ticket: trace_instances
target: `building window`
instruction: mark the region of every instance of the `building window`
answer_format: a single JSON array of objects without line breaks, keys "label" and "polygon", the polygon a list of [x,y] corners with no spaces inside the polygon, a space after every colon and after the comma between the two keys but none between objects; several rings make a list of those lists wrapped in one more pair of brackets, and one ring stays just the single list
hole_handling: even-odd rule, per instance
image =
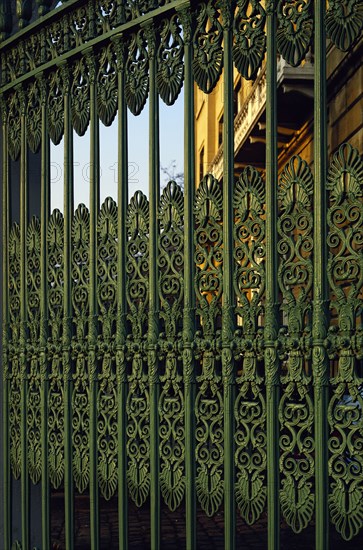
[{"label": "building window", "polygon": [[234,117],[236,117],[236,116],[239,111],[241,107],[241,97],[240,99],[241,85],[242,81],[243,80],[239,79],[236,84],[235,88],[234,89]]},{"label": "building window", "polygon": [[204,146],[203,146],[200,151],[199,156],[199,178],[200,182],[203,178],[204,174]]},{"label": "building window", "polygon": [[223,114],[222,114],[218,121],[218,146],[219,148],[222,144],[223,140]]}]

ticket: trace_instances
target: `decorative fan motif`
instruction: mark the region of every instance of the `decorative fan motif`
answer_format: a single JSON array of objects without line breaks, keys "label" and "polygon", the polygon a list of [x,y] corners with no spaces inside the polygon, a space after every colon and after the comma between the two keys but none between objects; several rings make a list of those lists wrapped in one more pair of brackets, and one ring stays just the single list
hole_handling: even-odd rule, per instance
[{"label": "decorative fan motif", "polygon": [[330,305],[338,323],[330,351],[333,359],[338,358],[338,373],[331,382],[333,391],[328,410],[328,420],[330,427],[329,450],[329,472],[331,479],[329,506],[331,517],[337,530],[345,540],[351,540],[362,528],[363,510],[360,494],[363,480],[363,461],[361,451],[363,443],[363,399],[361,385],[361,379],[357,374],[357,367],[361,360],[361,350],[358,342],[361,332],[360,322],[362,307],[363,273],[362,264],[363,240],[362,236],[363,218],[363,163],[356,149],[348,144],[343,144],[333,157],[328,173],[327,186],[329,193],[328,224],[329,228],[328,237],[329,254],[327,271],[332,295]]},{"label": "decorative fan motif", "polygon": [[73,74],[73,80],[71,90],[72,101],[71,103],[73,128],[79,136],[83,136],[87,129],[90,118],[90,100],[89,77],[87,66],[84,58],[81,58],[76,62]]},{"label": "decorative fan motif", "polygon": [[147,199],[145,195],[141,191],[137,191],[131,199],[127,212],[127,218],[126,223],[130,234],[131,240],[135,238],[138,233],[144,237],[148,234],[149,226],[149,207]]},{"label": "decorative fan motif", "polygon": [[361,0],[329,0],[329,7],[326,16],[326,29],[327,35],[338,48],[343,51],[347,51],[361,35],[363,27],[363,5]]},{"label": "decorative fan motif", "polygon": [[[285,518],[287,523],[295,533],[300,533],[303,529],[307,527],[314,513],[315,499],[312,490],[312,482],[306,483],[301,482],[298,486],[298,491],[296,491],[296,485],[292,477],[286,477],[282,482],[281,497],[281,506],[283,515]],[[299,472],[300,476],[303,472]],[[313,469],[310,467],[309,471]]]},{"label": "decorative fan motif", "polygon": [[110,126],[115,118],[117,111],[117,75],[114,50],[109,46],[103,50],[101,55],[97,78],[97,89],[98,93],[97,100],[97,104],[98,116],[105,126]]},{"label": "decorative fan motif", "polygon": [[[263,476],[253,475],[251,477],[251,472],[241,469],[236,486],[236,499],[239,511],[241,515],[248,525],[253,525],[260,517],[265,507],[266,499],[266,488],[264,478]],[[264,455],[263,467],[266,468],[266,460]],[[251,460],[249,455],[248,460],[250,464]],[[237,457],[239,459],[245,457]]]},{"label": "decorative fan motif", "polygon": [[131,112],[136,116],[140,114],[147,100],[149,85],[148,71],[149,63],[144,32],[141,28],[137,33],[132,34],[129,46],[125,72],[126,76],[125,94],[127,104]]},{"label": "decorative fan motif", "polygon": [[12,96],[9,101],[8,128],[8,151],[11,159],[14,161],[18,159],[20,154],[21,141],[20,106],[20,102],[19,95],[16,91]]},{"label": "decorative fan motif", "polygon": [[64,118],[63,95],[62,91],[60,70],[58,70],[51,74],[49,80],[48,112],[48,127],[49,135],[54,145],[58,145],[62,139],[64,128]]},{"label": "decorative fan motif", "polygon": [[164,19],[161,24],[160,35],[160,44],[157,51],[157,67],[156,82],[160,96],[164,102],[168,105],[174,104],[181,90],[184,75],[183,52],[184,54],[183,41],[181,35],[181,28],[179,24],[178,16],[175,15],[167,19]]},{"label": "decorative fan motif", "polygon": [[32,152],[35,153],[39,151],[41,140],[41,94],[37,80],[29,86],[27,96],[28,99],[27,104],[26,120],[27,130],[27,138],[29,147]]},{"label": "decorative fan motif", "polygon": [[309,48],[311,42],[313,27],[311,0],[279,0],[277,15],[278,19],[277,40],[277,46],[278,50],[284,59],[291,65],[295,67],[299,65],[304,58]]},{"label": "decorative fan motif", "polygon": [[278,193],[278,197],[281,202],[281,207],[286,213],[290,212],[292,208],[297,207],[309,209],[311,206],[311,197],[313,190],[313,179],[311,171],[307,163],[298,156],[293,156],[285,167],[280,178]]},{"label": "decorative fan motif", "polygon": [[363,173],[363,166],[361,158],[358,151],[349,144],[346,143],[341,145],[339,149],[333,158],[328,172],[327,183],[327,188],[330,193],[330,197],[333,204],[339,205],[342,201],[348,197],[352,200],[356,200],[363,195],[362,185]]},{"label": "decorative fan motif", "polygon": [[261,65],[266,49],[266,36],[264,30],[266,18],[266,13],[259,0],[237,0],[237,5],[238,9],[233,22],[233,33],[235,40],[233,47],[233,58],[236,68],[245,79],[252,80],[256,77],[257,72]]},{"label": "decorative fan motif", "polygon": [[260,215],[262,213],[265,201],[265,185],[259,172],[253,166],[247,166],[242,173],[236,184],[234,194],[234,207],[237,209],[242,221],[244,220],[249,213],[256,215]]},{"label": "decorative fan motif", "polygon": [[198,4],[196,16],[196,29],[193,37],[194,55],[192,66],[195,80],[202,91],[209,94],[214,88],[221,74],[223,66],[223,51],[222,47],[223,31],[220,21],[220,14],[217,10],[214,0],[209,0]]},{"label": "decorative fan motif", "polygon": [[221,187],[218,182],[211,174],[207,174],[201,182],[196,194],[194,212],[198,220],[201,225],[205,222],[208,217],[213,218],[213,221],[221,221],[222,195]]}]

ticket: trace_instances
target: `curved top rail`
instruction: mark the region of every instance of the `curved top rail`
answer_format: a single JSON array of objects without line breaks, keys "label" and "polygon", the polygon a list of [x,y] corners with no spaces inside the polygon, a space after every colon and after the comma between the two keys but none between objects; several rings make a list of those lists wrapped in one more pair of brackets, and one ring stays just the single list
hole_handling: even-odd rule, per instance
[{"label": "curved top rail", "polygon": [[44,24],[54,22],[65,13],[75,10],[83,9],[87,14],[96,13],[107,19],[109,30],[144,16],[150,12],[171,4],[174,0],[95,0],[91,1],[87,0],[24,0],[20,3],[15,0],[1,0],[0,7],[0,49],[7,47],[10,43],[40,30]]}]

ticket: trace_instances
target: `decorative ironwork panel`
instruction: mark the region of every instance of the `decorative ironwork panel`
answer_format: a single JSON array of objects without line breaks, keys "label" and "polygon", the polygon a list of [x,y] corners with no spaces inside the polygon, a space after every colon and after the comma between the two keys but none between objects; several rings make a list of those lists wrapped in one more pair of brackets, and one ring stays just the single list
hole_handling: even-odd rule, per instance
[{"label": "decorative ironwork panel", "polygon": [[160,453],[161,463],[160,486],[162,495],[170,510],[174,511],[180,504],[185,492],[185,473],[184,468],[185,444],[183,380],[181,373],[180,357],[183,296],[183,277],[182,272],[184,259],[183,254],[183,202],[184,198],[180,188],[174,181],[170,181],[164,190],[160,200],[159,214],[161,229],[159,240],[159,248],[158,265],[160,270],[159,291],[161,308],[160,317],[162,322],[161,347],[165,364],[165,373],[160,377],[161,385],[161,392],[159,400],[159,411]]},{"label": "decorative ironwork panel", "polygon": [[[316,549],[329,549],[329,519],[341,538],[349,541],[360,534],[363,524],[363,263],[363,163],[353,145],[335,143],[359,107],[360,95],[353,96],[351,75],[359,68],[363,23],[363,0],[77,0],[0,1],[0,77],[2,192],[3,446],[2,517],[4,548],[28,548],[33,531],[34,484],[40,484],[41,548],[52,548],[53,492],[64,492],[64,547],[77,547],[74,508],[75,494],[89,500],[90,547],[104,546],[99,520],[100,502],[118,503],[119,548],[128,547],[128,507],[150,507],[150,547],[157,549],[163,544],[162,513],[185,515],[187,548],[200,547],[196,532],[201,510],[209,517],[223,512],[224,546],[230,550],[236,546],[236,507],[244,525],[267,522],[268,547],[279,549],[281,530],[302,534],[314,524]],[[170,107],[183,95],[185,191],[171,180],[160,195],[160,137],[159,98]],[[149,199],[138,190],[128,203],[128,111],[138,116],[149,102]],[[118,205],[108,197],[100,207],[100,121],[106,126],[117,125]],[[90,131],[90,210],[83,203],[74,210],[73,131],[81,136]],[[55,147],[64,139],[64,215],[57,209],[50,213],[52,142]],[[218,141],[218,151],[207,174],[195,188],[196,151],[209,162]],[[205,116],[215,116],[215,135],[198,144]],[[350,107],[334,122],[329,104],[339,96]],[[304,112],[287,117],[299,95],[304,96]],[[314,71],[314,99],[301,78]],[[359,130],[352,129],[352,143],[359,144]],[[202,102],[196,86],[205,94],[216,94]],[[250,152],[257,166],[245,165]],[[328,151],[332,153],[330,166],[325,165]],[[19,504],[14,488],[21,487]],[[223,114],[223,133],[217,128]]]},{"label": "decorative ironwork panel", "polygon": [[64,399],[62,358],[62,348],[63,294],[64,275],[63,270],[63,246],[64,224],[63,216],[59,210],[54,210],[49,220],[47,236],[48,254],[48,273],[49,321],[50,335],[48,343],[48,351],[50,362],[48,406],[49,415],[48,424],[49,476],[54,488],[59,488],[63,480],[64,472]]},{"label": "decorative ironwork panel", "polygon": [[278,50],[284,59],[292,66],[298,66],[304,58],[310,45],[313,31],[312,6],[311,0],[279,0],[277,12],[278,16],[277,44]]},{"label": "decorative ironwork panel", "polygon": [[233,59],[236,67],[240,73],[245,79],[252,80],[254,79],[262,63],[266,49],[266,36],[264,28],[265,27],[266,15],[260,0],[237,0],[237,11],[233,21],[233,32],[235,40],[233,48]]},{"label": "decorative ironwork panel", "polygon": [[15,479],[20,478],[21,464],[21,445],[20,441],[21,403],[21,379],[19,355],[20,335],[20,232],[18,224],[14,223],[11,229],[9,237],[9,302],[10,324],[9,358],[10,368],[9,422],[10,440],[10,463],[12,472]]},{"label": "decorative ironwork panel", "polygon": [[75,365],[75,371],[73,375],[72,412],[73,473],[75,485],[80,493],[84,492],[88,486],[89,481],[89,384],[87,367],[88,347],[87,337],[88,333],[89,303],[89,232],[90,226],[88,209],[82,204],[77,208],[72,221],[72,302],[74,315],[73,322],[75,326],[75,335],[72,340],[72,354]]},{"label": "decorative ironwork panel", "polygon": [[213,0],[209,0],[206,2],[201,2],[197,5],[196,18],[196,29],[193,36],[193,71],[195,80],[201,90],[206,93],[210,93],[215,87],[221,74],[223,66],[223,51],[222,47],[223,33],[223,29],[220,20],[220,14]]},{"label": "decorative ironwork panel", "polygon": [[145,366],[145,341],[147,333],[149,250],[149,205],[146,196],[139,191],[131,198],[127,214],[127,226],[129,239],[127,246],[127,299],[129,312],[128,319],[131,325],[131,334],[128,340],[128,355],[131,360],[131,372],[128,377],[129,386],[126,406],[127,418],[127,447],[128,463],[127,478],[130,495],[136,505],[141,506],[145,501],[150,491],[150,423],[149,419],[150,411],[150,402],[148,382],[148,376]]},{"label": "decorative ironwork panel", "polygon": [[28,381],[27,410],[27,422],[28,444],[27,452],[29,476],[34,484],[40,481],[41,475],[41,408],[40,397],[41,379],[39,355],[40,331],[40,223],[38,219],[34,217],[28,227],[26,243],[27,247],[27,271],[26,275],[27,283],[27,303],[28,333],[27,352],[30,369]]},{"label": "decorative ironwork panel", "polygon": [[328,4],[329,6],[326,17],[326,30],[328,36],[336,46],[338,48],[343,51],[348,51],[359,37],[361,35],[363,26],[363,6],[360,0],[329,0]]},{"label": "decorative ironwork panel", "polygon": [[184,72],[183,55],[184,51],[179,18],[176,14],[173,16],[162,20],[160,30],[160,43],[157,52],[157,71],[156,80],[159,93],[162,100],[169,106],[174,104],[181,90],[183,82]]},{"label": "decorative ironwork panel", "polygon": [[97,26],[98,30],[97,34],[101,34],[107,32],[116,26],[118,22],[118,16],[121,8],[119,6],[120,2],[116,0],[102,0],[96,4],[97,16]]},{"label": "decorative ironwork panel", "polygon": [[237,300],[236,310],[241,328],[238,329],[236,342],[237,348],[236,361],[239,368],[237,380],[237,395],[234,410],[236,425],[235,444],[236,442],[235,463],[237,472],[236,489],[236,498],[240,513],[247,524],[253,524],[259,519],[265,507],[266,501],[266,406],[263,375],[261,367],[262,351],[262,335],[261,330],[264,312],[265,268],[265,223],[264,219],[265,201],[264,183],[258,171],[252,167],[246,167],[235,185],[234,196],[235,228],[234,233],[235,247],[234,251],[235,269],[234,281]]},{"label": "decorative ironwork panel", "polygon": [[21,124],[20,119],[20,100],[18,92],[14,92],[12,96],[10,97],[9,102],[8,127],[9,125],[8,136],[8,148],[10,157],[14,161],[18,159],[20,154],[21,138],[20,128]]},{"label": "decorative ironwork panel", "polygon": [[27,110],[26,114],[27,128],[27,137],[30,150],[34,153],[38,152],[40,147],[41,141],[41,92],[39,82],[35,80],[29,87],[27,91]]},{"label": "decorative ironwork panel", "polygon": [[146,41],[145,32],[142,28],[137,33],[133,33],[130,38],[130,42],[128,46],[128,55],[126,61],[126,77],[125,92],[127,104],[132,114],[139,115],[144,107],[148,96],[149,86],[149,77],[148,73],[149,61]]},{"label": "decorative ironwork panel", "polygon": [[100,354],[101,370],[99,377],[99,389],[97,398],[98,420],[98,438],[97,442],[98,454],[98,476],[101,493],[108,501],[113,495],[117,487],[117,457],[118,443],[117,438],[118,432],[117,417],[118,413],[117,406],[117,389],[115,367],[116,356],[115,350],[116,317],[117,305],[116,300],[117,256],[117,205],[111,198],[107,198],[101,208],[98,219],[98,264],[97,268],[98,282],[98,294],[99,314],[101,325],[101,330],[98,337]]},{"label": "decorative ironwork panel", "polygon": [[89,77],[87,65],[85,59],[81,58],[75,64],[73,72],[73,81],[71,86],[72,106],[72,120],[73,128],[79,136],[83,136],[88,128],[90,116],[90,101],[89,97],[90,91]]},{"label": "decorative ironwork panel", "polygon": [[63,137],[64,125],[64,106],[61,73],[61,69],[59,69],[50,75],[49,80],[48,110],[49,113],[48,126],[49,135],[54,145],[58,145]]},{"label": "decorative ironwork panel", "polygon": [[283,326],[280,332],[281,347],[280,354],[284,362],[281,376],[282,394],[279,407],[280,431],[280,468],[281,482],[280,497],[282,512],[287,523],[297,534],[306,528],[314,514],[314,438],[313,434],[314,416],[310,369],[309,365],[311,357],[311,309],[313,274],[312,260],[313,242],[313,222],[312,205],[313,179],[309,166],[299,156],[293,156],[285,167],[280,177],[278,194],[279,206],[278,232],[279,236],[278,249],[280,257],[278,277],[282,298]]},{"label": "decorative ironwork panel", "polygon": [[362,456],[363,434],[363,401],[361,372],[358,367],[362,357],[361,343],[363,334],[361,314],[363,295],[363,275],[362,262],[363,240],[362,234],[363,218],[363,163],[357,151],[349,144],[343,144],[334,156],[330,165],[327,182],[327,188],[329,192],[328,224],[329,228],[328,239],[329,252],[328,275],[331,291],[331,300],[330,305],[334,322],[331,328],[332,357],[337,363],[337,371],[331,380],[331,397],[327,414],[330,427],[329,450],[329,473],[331,477],[329,504],[331,518],[337,530],[346,541],[352,539],[362,527],[363,505],[361,497],[363,482],[363,460]]},{"label": "decorative ironwork panel", "polygon": [[110,126],[115,118],[117,110],[117,81],[116,58],[113,46],[111,45],[101,51],[99,58],[99,67],[97,77],[97,88],[98,92],[97,99],[97,110],[99,118],[105,126]]},{"label": "decorative ironwork panel", "polygon": [[197,348],[201,366],[201,373],[197,378],[198,388],[195,406],[196,424],[196,460],[197,464],[196,485],[197,497],[202,508],[209,517],[217,512],[223,500],[223,397],[219,360],[218,337],[221,319],[222,273],[222,192],[218,181],[208,173],[202,181],[196,193],[194,211],[196,221],[195,236],[195,261],[196,265],[195,288],[197,299],[197,312],[201,328],[197,335]]}]

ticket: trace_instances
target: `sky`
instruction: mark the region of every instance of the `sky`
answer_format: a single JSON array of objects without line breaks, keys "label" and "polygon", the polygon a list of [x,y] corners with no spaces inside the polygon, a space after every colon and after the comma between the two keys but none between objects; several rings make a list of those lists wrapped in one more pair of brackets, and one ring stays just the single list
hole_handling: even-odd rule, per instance
[{"label": "sky", "polygon": [[[128,111],[129,175],[129,198],[139,189],[148,195],[148,178],[149,104],[148,101],[141,114],[137,118]],[[183,89],[175,104],[171,107],[167,106],[160,100],[160,163],[162,167],[168,167],[172,161],[176,161],[176,172],[183,172],[184,127],[183,122]],[[111,127],[105,127],[100,122],[100,194],[101,204],[107,196],[111,196],[117,203],[117,116]],[[74,131],[74,197],[75,209],[80,202],[89,205],[89,172],[90,152],[89,129],[84,137],[79,137]],[[64,150],[63,141],[57,146],[51,145],[51,210],[57,208],[63,212],[63,158]],[[161,173],[160,181],[162,187],[167,181],[166,174]]]}]

